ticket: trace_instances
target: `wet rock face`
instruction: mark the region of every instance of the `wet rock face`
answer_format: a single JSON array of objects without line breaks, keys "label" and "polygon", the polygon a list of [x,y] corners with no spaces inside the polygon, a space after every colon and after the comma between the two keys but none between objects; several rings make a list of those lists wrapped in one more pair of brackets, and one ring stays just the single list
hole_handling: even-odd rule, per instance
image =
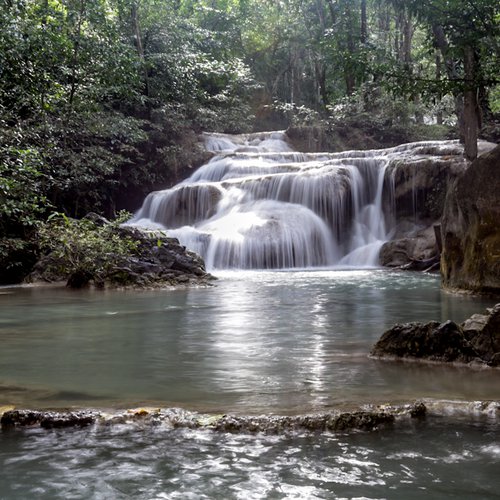
[{"label": "wet rock face", "polygon": [[393,210],[397,221],[407,217],[413,218],[417,222],[439,220],[443,212],[447,188],[453,180],[466,169],[466,163],[461,156],[458,151],[453,151],[454,155],[421,157],[414,159],[406,159],[393,161],[387,170],[386,179],[390,178],[394,186]]},{"label": "wet rock face", "polygon": [[[440,257],[432,227],[440,223],[443,218],[448,221],[447,251],[455,254],[457,249],[463,246],[468,232],[467,226],[474,217],[465,213],[474,213],[474,209],[467,208],[464,213],[461,207],[467,198],[478,200],[482,198],[481,183],[495,178],[495,182],[488,186],[488,203],[493,203],[496,208],[500,206],[493,193],[500,191],[498,183],[499,176],[492,171],[486,174],[470,194],[460,191],[457,199],[461,202],[449,202],[447,193],[470,176],[474,166],[469,167],[463,156],[461,146],[453,142],[439,147],[422,145],[415,153],[415,157],[393,159],[386,171],[384,191],[384,211],[394,230],[393,238],[383,246],[380,257],[380,264],[390,267],[410,266],[415,262],[426,261],[434,257]],[[485,244],[489,246],[489,254],[499,256],[500,237],[491,237]],[[490,155],[494,145],[480,140],[479,147],[482,161]],[[484,220],[490,220],[489,225],[499,227],[499,212],[483,217],[483,221],[476,223],[484,229]],[[470,253],[472,261],[477,258],[468,249],[461,252]],[[417,270],[427,269],[428,265],[417,266]],[[475,240],[488,237],[479,233]],[[469,180],[465,180],[469,192],[473,183],[469,186]],[[450,288],[463,288],[458,285],[451,285]],[[475,243],[470,246],[478,247],[482,243]],[[461,257],[451,257],[459,262]],[[455,275],[460,278],[461,269]],[[498,169],[499,162],[497,154],[496,164]],[[492,254],[491,247],[496,248]]]},{"label": "wet rock face", "polygon": [[431,266],[430,260],[438,254],[438,250],[433,227],[427,227],[423,229],[408,230],[406,234],[402,233],[399,238],[384,243],[381,249],[379,258],[382,265],[388,267],[402,267],[416,261],[424,263],[423,270]]},{"label": "wet rock face", "polygon": [[[416,157],[396,159],[391,162],[386,170],[384,192],[384,211],[394,231],[391,241],[384,244],[380,254],[380,264],[389,267],[401,267],[411,265],[415,262],[425,262],[439,255],[433,226],[440,221],[443,211],[447,189],[466,168],[466,163],[462,155],[461,146],[451,143],[447,148],[422,148],[416,152]],[[431,266],[424,264],[421,271]]]},{"label": "wet rock face", "polygon": [[442,224],[443,251],[441,262],[442,283],[445,288],[462,290],[478,293],[500,295],[500,145],[494,149],[479,157],[456,182],[449,191],[446,200]]},{"label": "wet rock face", "polygon": [[493,308],[488,310],[488,314],[482,315],[476,314],[460,325],[450,321],[443,323],[438,322],[397,324],[383,334],[370,353],[372,357],[409,359],[425,361],[452,362],[467,364],[477,364],[496,367],[500,367],[500,303]]}]

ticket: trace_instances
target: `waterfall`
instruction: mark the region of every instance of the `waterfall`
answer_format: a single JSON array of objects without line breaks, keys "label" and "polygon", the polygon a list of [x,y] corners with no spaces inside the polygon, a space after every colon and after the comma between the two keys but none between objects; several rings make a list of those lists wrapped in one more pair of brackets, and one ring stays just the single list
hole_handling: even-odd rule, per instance
[{"label": "waterfall", "polygon": [[149,194],[140,209],[129,223],[145,228],[164,229],[189,249],[198,253],[204,258],[208,269],[240,268],[247,269],[342,266],[355,267],[377,266],[380,247],[389,237],[382,206],[385,170],[393,156],[426,149],[431,143],[418,143],[382,150],[329,153],[297,153],[290,148],[283,131],[235,136],[220,134],[204,134],[205,147],[216,154],[211,161],[201,167],[190,177],[173,188]]}]

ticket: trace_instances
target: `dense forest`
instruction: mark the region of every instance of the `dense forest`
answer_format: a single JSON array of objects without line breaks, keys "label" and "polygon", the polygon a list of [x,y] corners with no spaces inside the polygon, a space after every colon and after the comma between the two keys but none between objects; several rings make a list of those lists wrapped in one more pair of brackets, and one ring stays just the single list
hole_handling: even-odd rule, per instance
[{"label": "dense forest", "polygon": [[[46,230],[45,221],[56,213],[79,218],[91,211],[113,218],[119,209],[136,209],[145,193],[179,180],[206,156],[197,139],[202,131],[238,133],[270,129],[319,127],[332,137],[339,131],[356,136],[367,147],[427,138],[461,137],[469,160],[477,156],[477,135],[498,142],[500,102],[500,6],[497,0],[7,0],[0,0],[0,283],[19,280],[34,261]],[[343,145],[332,141],[332,149]]]}]

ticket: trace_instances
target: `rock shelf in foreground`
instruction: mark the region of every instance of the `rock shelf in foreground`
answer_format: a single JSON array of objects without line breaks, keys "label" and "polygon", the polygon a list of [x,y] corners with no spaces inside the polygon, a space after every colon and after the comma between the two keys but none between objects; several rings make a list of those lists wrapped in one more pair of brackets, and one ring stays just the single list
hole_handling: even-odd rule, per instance
[{"label": "rock shelf in foreground", "polygon": [[500,303],[492,308],[487,310],[487,314],[475,314],[459,325],[451,321],[422,323],[417,322],[401,324],[397,324],[385,332],[372,349],[370,356],[385,359],[408,359],[421,361],[444,362],[449,362],[481,366],[500,367]]},{"label": "rock shelf in foreground", "polygon": [[35,428],[54,429],[122,425],[136,426],[140,429],[155,426],[161,426],[172,429],[197,429],[217,432],[278,434],[292,432],[329,432],[370,431],[390,426],[397,423],[402,424],[435,416],[481,419],[496,423],[500,418],[500,401],[454,401],[426,400],[403,404],[365,405],[358,410],[350,411],[333,411],[321,414],[286,416],[263,415],[255,416],[247,416],[224,414],[205,414],[177,408],[140,408],[108,412],[97,410],[63,410],[59,411],[19,409],[0,407],[0,425],[2,430]]},{"label": "rock shelf in foreground", "polygon": [[303,431],[314,432],[341,432],[353,430],[373,430],[380,427],[393,424],[397,419],[425,417],[426,407],[422,402],[396,406],[379,406],[364,410],[348,412],[332,412],[323,414],[290,416],[275,416],[269,415],[249,416],[201,414],[180,409],[148,409],[144,408],[114,413],[107,413],[94,410],[66,411],[44,411],[13,409],[3,412],[0,421],[2,429],[39,427],[47,429],[78,427],[86,427],[92,425],[132,424],[149,425],[164,425],[174,428],[203,429],[221,432],[250,433],[275,433]]}]

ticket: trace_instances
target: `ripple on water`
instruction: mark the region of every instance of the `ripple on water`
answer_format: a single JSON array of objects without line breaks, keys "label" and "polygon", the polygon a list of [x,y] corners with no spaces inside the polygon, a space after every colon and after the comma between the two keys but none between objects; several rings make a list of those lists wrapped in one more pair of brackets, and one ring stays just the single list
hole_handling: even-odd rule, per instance
[{"label": "ripple on water", "polygon": [[296,433],[280,435],[219,433],[197,429],[173,429],[160,426],[139,429],[127,424],[78,430],[52,431],[34,430],[0,433],[0,489],[3,498],[205,498],[209,499],[290,498],[326,499],[331,498],[420,498],[424,491],[427,498],[495,498],[498,491],[498,468],[500,464],[500,443],[494,426],[432,420],[408,427],[380,431],[343,434],[315,433]]}]

